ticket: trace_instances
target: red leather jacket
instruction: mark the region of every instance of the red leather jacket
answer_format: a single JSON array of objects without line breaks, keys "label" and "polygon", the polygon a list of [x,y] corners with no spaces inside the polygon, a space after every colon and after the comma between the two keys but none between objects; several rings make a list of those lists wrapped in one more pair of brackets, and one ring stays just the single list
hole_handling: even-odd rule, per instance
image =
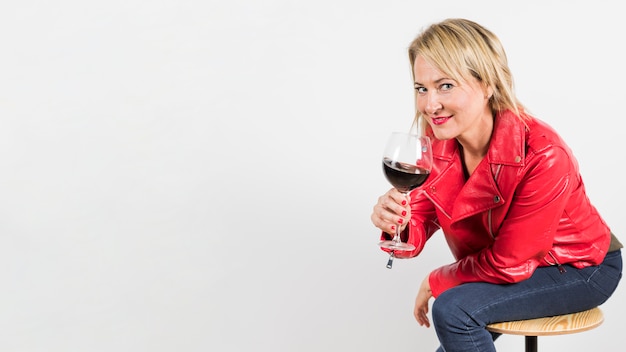
[{"label": "red leather jacket", "polygon": [[449,288],[468,282],[513,283],[528,279],[538,266],[569,264],[578,268],[599,264],[605,258],[610,242],[610,229],[587,197],[577,162],[568,146],[551,127],[534,117],[525,125],[510,110],[496,116],[488,154],[466,181],[456,140],[433,140],[434,167],[427,182],[411,194],[412,218],[405,232],[406,240],[417,247],[411,252],[396,252],[397,257],[412,257],[420,254],[427,240],[440,228],[457,262],[435,269],[428,278],[434,298]]}]

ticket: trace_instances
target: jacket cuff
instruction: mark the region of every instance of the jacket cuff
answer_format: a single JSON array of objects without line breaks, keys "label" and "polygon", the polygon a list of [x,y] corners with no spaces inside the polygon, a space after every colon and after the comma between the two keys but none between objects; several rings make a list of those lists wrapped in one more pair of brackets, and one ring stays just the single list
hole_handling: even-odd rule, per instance
[{"label": "jacket cuff", "polygon": [[429,276],[429,283],[432,295],[436,299],[440,294],[453,287],[457,286],[461,283],[454,279],[454,276],[449,273],[450,269],[444,266],[434,270]]}]

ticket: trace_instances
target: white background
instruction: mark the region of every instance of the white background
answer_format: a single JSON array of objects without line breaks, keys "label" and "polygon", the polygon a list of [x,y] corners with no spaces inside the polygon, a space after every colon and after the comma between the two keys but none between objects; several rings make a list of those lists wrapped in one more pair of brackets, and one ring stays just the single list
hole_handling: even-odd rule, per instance
[{"label": "white background", "polygon": [[[619,1],[491,1],[239,0],[231,1],[167,0],[49,1],[2,1],[0,18],[0,351],[397,351],[433,351],[438,346],[434,330],[420,327],[412,317],[413,302],[419,283],[433,269],[452,260],[439,233],[418,258],[396,262],[392,271],[385,268],[386,257],[377,247],[379,233],[368,220],[377,197],[389,188],[381,172],[380,157],[385,139],[392,130],[408,130],[413,114],[413,95],[406,47],[423,26],[450,17],[466,17],[484,25],[498,34],[507,51],[519,98],[531,111],[558,129],[577,155],[590,197],[617,235],[625,241],[623,162],[624,70],[623,37],[626,27]],[[622,318],[626,312],[624,286],[604,306],[605,324],[594,330],[576,335],[540,338],[541,349],[548,351],[587,351],[623,345]],[[523,337],[503,336],[496,345],[503,351],[522,350]]]}]

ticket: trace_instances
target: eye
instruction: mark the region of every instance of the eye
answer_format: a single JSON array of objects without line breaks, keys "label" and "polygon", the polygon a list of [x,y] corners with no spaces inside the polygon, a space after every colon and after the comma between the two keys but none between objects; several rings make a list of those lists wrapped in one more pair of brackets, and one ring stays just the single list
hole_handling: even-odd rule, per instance
[{"label": "eye", "polygon": [[427,89],[425,87],[421,86],[415,86],[415,89],[418,94],[422,94],[426,93]]},{"label": "eye", "polygon": [[454,87],[453,84],[449,83],[445,83],[440,85],[439,90],[446,91],[450,90]]}]

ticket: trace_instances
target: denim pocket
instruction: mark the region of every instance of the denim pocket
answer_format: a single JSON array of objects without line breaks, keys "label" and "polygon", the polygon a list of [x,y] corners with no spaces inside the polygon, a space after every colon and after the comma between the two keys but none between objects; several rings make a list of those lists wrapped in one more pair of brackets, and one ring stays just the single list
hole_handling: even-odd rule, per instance
[{"label": "denim pocket", "polygon": [[607,255],[603,263],[598,266],[591,267],[583,269],[583,274],[588,275],[587,282],[607,298],[611,296],[616,289],[622,277],[622,260],[620,251],[615,251],[607,254]]}]

